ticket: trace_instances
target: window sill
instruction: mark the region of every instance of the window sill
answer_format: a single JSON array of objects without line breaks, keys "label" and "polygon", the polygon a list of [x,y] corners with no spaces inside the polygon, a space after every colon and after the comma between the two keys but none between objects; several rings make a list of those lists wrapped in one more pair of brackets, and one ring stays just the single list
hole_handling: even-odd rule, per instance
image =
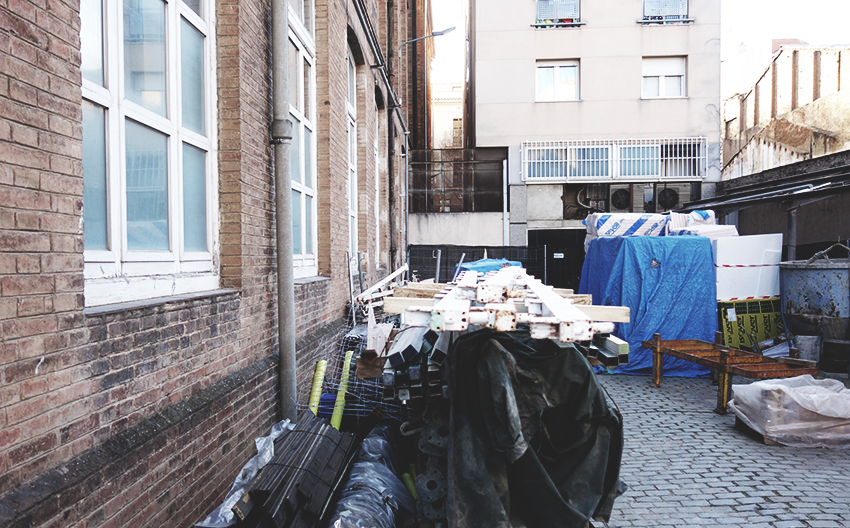
[{"label": "window sill", "polygon": [[195,300],[233,294],[238,294],[239,290],[214,290],[209,291],[168,296],[136,301],[130,301],[84,308],[83,313],[87,316],[98,316],[157,306],[171,303]]},{"label": "window sill", "polygon": [[683,25],[687,25],[691,23],[695,22],[694,19],[684,18],[682,19],[645,19],[637,20],[636,23],[645,26],[660,26]]},{"label": "window sill", "polygon": [[687,96],[675,96],[665,97],[667,96],[649,97],[643,96],[642,95],[641,100],[684,100],[690,98]]},{"label": "window sill", "polygon": [[579,28],[584,25],[586,25],[586,22],[578,21],[573,22],[538,22],[530,25],[537,29],[551,29],[574,28]]},{"label": "window sill", "polygon": [[307,286],[312,284],[330,281],[330,278],[326,277],[318,276],[312,276],[314,277],[301,278],[293,280],[296,286]]},{"label": "window sill", "polygon": [[535,100],[535,103],[572,103],[582,102],[582,100],[580,99],[568,99],[566,100]]}]

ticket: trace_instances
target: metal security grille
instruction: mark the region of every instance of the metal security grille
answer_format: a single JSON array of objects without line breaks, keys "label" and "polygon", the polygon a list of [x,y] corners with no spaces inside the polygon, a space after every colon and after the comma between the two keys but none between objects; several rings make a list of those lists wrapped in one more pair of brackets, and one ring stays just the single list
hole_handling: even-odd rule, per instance
[{"label": "metal security grille", "polygon": [[688,14],[688,0],[644,0],[644,19],[653,19],[657,18],[661,19],[672,18],[672,19],[687,18]]},{"label": "metal security grille", "polygon": [[503,191],[504,163],[507,158],[507,151],[502,148],[479,148],[477,149],[436,149],[411,151],[409,169],[411,181],[410,194],[410,213],[495,212],[503,212]]},{"label": "metal security grille", "polygon": [[537,0],[537,23],[543,23],[550,21],[555,21],[568,19],[575,20],[579,18],[579,0]]},{"label": "metal security grille", "polygon": [[635,182],[648,182],[674,179],[682,181],[703,179],[706,167],[706,137],[695,138],[561,141],[531,141],[522,143],[522,177],[525,182],[558,183],[577,183],[614,181]]}]

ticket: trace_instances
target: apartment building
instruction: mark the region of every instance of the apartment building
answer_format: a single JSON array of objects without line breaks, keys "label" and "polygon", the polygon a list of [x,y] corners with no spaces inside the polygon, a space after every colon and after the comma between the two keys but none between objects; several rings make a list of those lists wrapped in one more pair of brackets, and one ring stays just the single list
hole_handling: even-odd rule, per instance
[{"label": "apartment building", "polygon": [[[192,526],[222,498],[231,480],[255,450],[253,441],[279,419],[278,344],[275,183],[281,177],[291,199],[292,258],[295,313],[298,380],[309,378],[317,355],[330,349],[345,324],[351,272],[361,266],[368,286],[404,263],[404,162],[413,112],[402,104],[412,91],[413,54],[398,55],[399,45],[420,32],[427,12],[393,0],[274,0],[53,0],[0,3],[0,372],[0,526]],[[273,5],[286,15],[287,48],[273,54]],[[276,175],[273,139],[289,144],[289,170]],[[290,126],[273,129],[273,101],[287,100]],[[284,53],[288,63],[287,82],[273,87],[272,66]]]},{"label": "apartment building", "polygon": [[634,212],[663,212],[710,193],[720,176],[720,3],[710,0],[527,0],[522,2],[469,0],[469,48],[465,130],[466,147],[507,147],[508,223],[473,215],[457,216],[455,232],[475,234],[470,240],[509,240],[510,245],[552,245],[568,252],[583,251],[583,219],[591,211]]}]

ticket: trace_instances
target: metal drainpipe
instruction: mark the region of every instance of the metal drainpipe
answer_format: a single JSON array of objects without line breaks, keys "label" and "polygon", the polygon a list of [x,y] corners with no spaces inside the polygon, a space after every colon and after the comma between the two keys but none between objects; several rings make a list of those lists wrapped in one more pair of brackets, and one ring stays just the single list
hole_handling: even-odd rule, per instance
[{"label": "metal drainpipe", "polygon": [[272,62],[273,88],[273,116],[271,140],[274,150],[274,164],[278,290],[278,319],[280,406],[282,419],[289,419],[294,422],[297,418],[296,404],[297,400],[296,373],[294,279],[292,259],[293,252],[290,159],[290,149],[292,137],[292,124],[289,119],[288,82],[288,16],[286,0],[272,0]]}]

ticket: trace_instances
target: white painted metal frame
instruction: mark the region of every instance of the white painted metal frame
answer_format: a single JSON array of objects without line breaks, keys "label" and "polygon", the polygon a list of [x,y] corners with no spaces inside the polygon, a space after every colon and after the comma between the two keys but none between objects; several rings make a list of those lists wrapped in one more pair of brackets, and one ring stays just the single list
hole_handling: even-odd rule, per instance
[{"label": "white painted metal frame", "polygon": [[521,144],[521,176],[524,183],[585,183],[687,181],[701,181],[706,172],[707,138],[701,137],[603,140],[526,141]]},{"label": "white painted metal frame", "polygon": [[[85,303],[92,306],[215,289],[219,287],[218,265],[217,138],[216,116],[215,29],[214,7],[212,2],[203,2],[201,17],[180,0],[163,0],[165,5],[166,87],[166,118],[124,98],[123,8],[120,2],[103,1],[104,52],[104,87],[83,78],[81,90],[84,99],[106,110],[106,143],[108,250],[84,250]],[[165,251],[129,250],[127,241],[126,162],[126,118],[166,135],[169,249]],[[204,104],[205,134],[199,134],[181,126],[182,114],[180,62],[180,38],[181,18],[204,36]],[[203,151],[205,155],[205,183],[207,251],[191,252],[183,250],[184,231],[182,210],[183,198],[182,171],[184,143]]]},{"label": "white painted metal frame", "polygon": [[435,331],[466,331],[471,324],[501,331],[514,331],[519,323],[529,323],[531,337],[537,339],[555,339],[563,342],[590,341],[596,333],[612,333],[615,325],[610,322],[595,322],[569,300],[556,293],[553,288],[528,275],[524,269],[519,267],[508,267],[489,274],[480,281],[475,272],[465,272],[459,276],[457,281],[435,297],[432,306],[409,307],[403,314],[402,323],[409,326],[428,326]]}]

